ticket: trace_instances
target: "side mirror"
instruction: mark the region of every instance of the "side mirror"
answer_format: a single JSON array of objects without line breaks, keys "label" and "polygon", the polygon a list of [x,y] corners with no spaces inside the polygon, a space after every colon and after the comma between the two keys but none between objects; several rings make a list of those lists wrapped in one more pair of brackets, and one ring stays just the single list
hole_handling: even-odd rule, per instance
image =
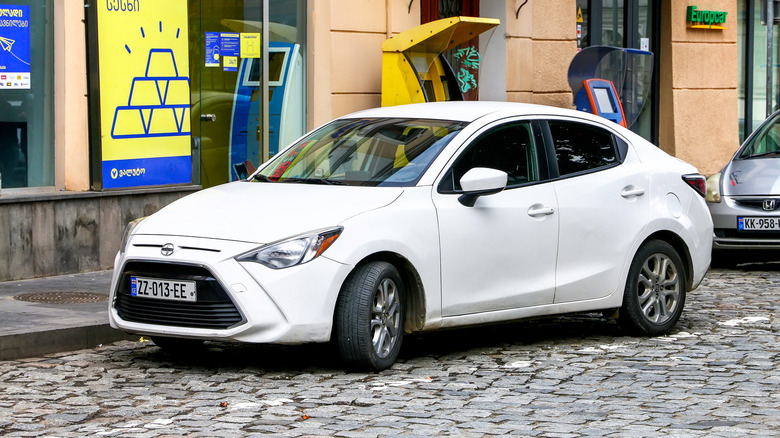
[{"label": "side mirror", "polygon": [[466,172],[460,180],[460,184],[463,190],[463,194],[458,199],[461,204],[468,207],[472,207],[480,196],[491,195],[503,191],[506,187],[508,176],[506,172],[494,169],[477,167],[473,168]]}]

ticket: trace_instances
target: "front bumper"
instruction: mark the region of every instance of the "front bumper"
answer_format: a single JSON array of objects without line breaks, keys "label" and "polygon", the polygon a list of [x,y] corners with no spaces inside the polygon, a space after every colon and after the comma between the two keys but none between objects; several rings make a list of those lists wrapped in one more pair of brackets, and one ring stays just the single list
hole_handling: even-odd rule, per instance
[{"label": "front bumper", "polygon": [[713,249],[717,251],[727,251],[742,250],[755,251],[780,249],[780,231],[746,231],[738,229],[738,217],[753,217],[774,218],[780,220],[780,209],[770,212],[765,211],[760,208],[750,206],[745,202],[738,202],[735,198],[724,196],[720,203],[708,203],[714,226]]},{"label": "front bumper", "polygon": [[[143,236],[134,236],[126,253],[116,256],[109,308],[109,320],[112,327],[137,334],[258,343],[286,343],[325,342],[330,339],[335,304],[341,285],[352,268],[322,256],[308,263],[286,269],[274,270],[256,263],[235,261],[235,257],[259,246],[251,243],[173,236]],[[129,283],[132,276],[195,281],[198,292],[198,302],[185,303],[131,296]],[[171,242],[176,249],[171,256],[161,256],[161,246]]]}]

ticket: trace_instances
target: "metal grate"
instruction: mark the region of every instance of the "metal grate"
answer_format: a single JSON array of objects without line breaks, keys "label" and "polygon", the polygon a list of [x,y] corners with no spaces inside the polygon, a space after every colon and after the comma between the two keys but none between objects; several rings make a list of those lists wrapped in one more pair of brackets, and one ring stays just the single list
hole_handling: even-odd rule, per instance
[{"label": "metal grate", "polygon": [[104,294],[88,292],[42,292],[28,293],[15,296],[13,298],[20,301],[46,304],[79,304],[103,302],[108,300],[108,296]]}]

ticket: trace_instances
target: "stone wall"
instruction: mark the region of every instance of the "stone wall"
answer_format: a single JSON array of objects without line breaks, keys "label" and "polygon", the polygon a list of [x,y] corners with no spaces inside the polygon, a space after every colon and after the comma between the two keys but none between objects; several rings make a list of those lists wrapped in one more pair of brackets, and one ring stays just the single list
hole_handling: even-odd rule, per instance
[{"label": "stone wall", "polygon": [[396,34],[420,25],[420,5],[416,2],[410,7],[408,2],[388,2],[384,0],[316,0],[308,3],[308,120],[310,129],[337,117],[356,111],[380,106],[381,94],[382,42]]},{"label": "stone wall", "polygon": [[725,30],[698,29],[688,28],[686,18],[687,2],[662,2],[660,75],[659,146],[669,153],[698,167],[701,173],[710,175],[718,171],[728,161],[739,145],[737,92],[738,78],[737,19],[737,6],[734,0],[711,0],[706,5],[707,10],[728,12]]},{"label": "stone wall", "polygon": [[575,17],[576,8],[574,2],[567,0],[547,0],[543,2],[530,1],[519,9],[515,1],[506,1],[507,75],[507,93],[509,101],[542,104],[568,108],[572,107],[572,96],[567,79],[568,66],[577,52]]},{"label": "stone wall", "polygon": [[197,190],[198,186],[110,192],[90,192],[78,193],[66,192],[14,195],[3,193],[0,197],[0,281],[14,280],[108,269],[112,268],[126,224],[136,218],[150,215],[171,202]]}]

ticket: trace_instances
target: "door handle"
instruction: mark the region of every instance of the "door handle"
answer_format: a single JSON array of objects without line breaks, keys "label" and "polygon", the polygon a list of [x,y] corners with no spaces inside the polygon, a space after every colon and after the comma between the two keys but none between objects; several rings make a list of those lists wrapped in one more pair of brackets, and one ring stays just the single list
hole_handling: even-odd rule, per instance
[{"label": "door handle", "polygon": [[527,211],[528,215],[533,217],[536,216],[546,215],[550,215],[554,213],[554,208],[550,207],[537,206],[533,206]]},{"label": "door handle", "polygon": [[201,114],[200,119],[203,122],[215,122],[217,118],[218,117],[214,114]]},{"label": "door handle", "polygon": [[621,196],[625,198],[635,197],[642,196],[645,192],[646,191],[642,188],[638,188],[633,186],[628,186],[621,191]]}]

